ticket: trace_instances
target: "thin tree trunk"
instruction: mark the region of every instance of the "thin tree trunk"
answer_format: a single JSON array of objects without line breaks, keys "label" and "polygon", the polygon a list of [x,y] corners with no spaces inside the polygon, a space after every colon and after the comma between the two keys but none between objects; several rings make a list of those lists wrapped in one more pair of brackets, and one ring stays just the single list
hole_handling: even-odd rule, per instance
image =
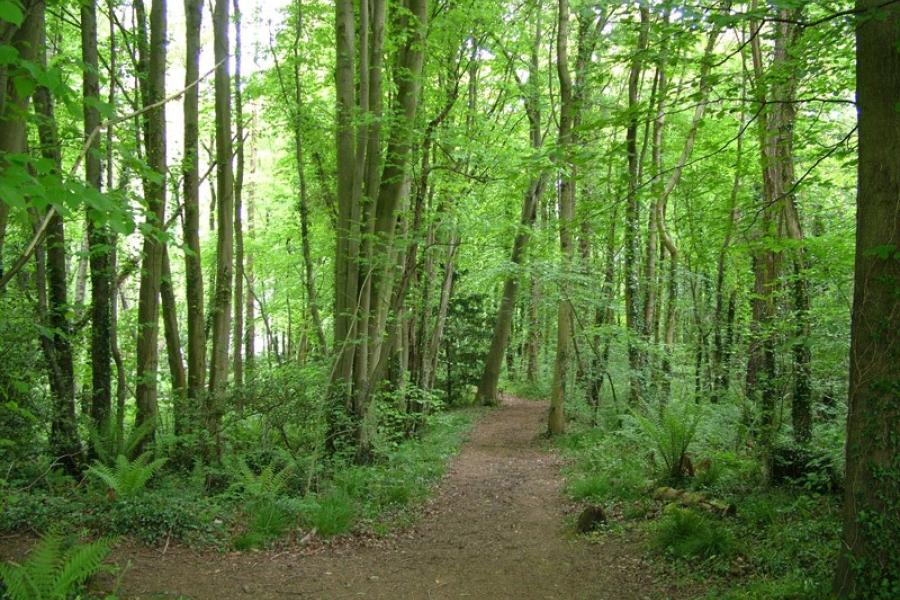
[{"label": "thin tree trunk", "polygon": [[[111,356],[110,345],[112,274],[109,267],[110,234],[107,226],[95,222],[97,216],[88,208],[87,227],[89,244],[91,291],[91,360],[92,378],[91,417],[97,427],[104,427],[111,411]],[[81,31],[83,71],[84,119],[84,135],[89,136],[99,126],[99,67],[97,43],[97,0],[87,0],[81,4]],[[99,193],[101,189],[102,173],[99,139],[95,139],[84,159],[87,185]]]},{"label": "thin tree trunk", "polygon": [[231,120],[231,80],[228,60],[229,46],[230,0],[216,0],[213,19],[214,39],[214,55],[217,65],[215,72],[216,160],[217,205],[218,213],[215,293],[212,314],[212,354],[209,377],[209,393],[207,397],[205,416],[209,441],[212,446],[208,450],[210,458],[217,458],[221,450],[219,424],[223,408],[220,406],[228,375],[229,344],[231,331],[233,273],[234,197],[233,190]]},{"label": "thin tree trunk", "polygon": [[297,32],[294,42],[293,51],[294,103],[294,118],[293,128],[295,148],[295,157],[299,186],[298,211],[300,216],[302,253],[304,262],[305,284],[308,306],[319,351],[323,356],[327,354],[327,344],[317,298],[316,283],[309,236],[309,213],[305,167],[302,125],[303,107],[303,100],[299,50],[303,16],[301,0],[297,0]]},{"label": "thin tree trunk", "polygon": [[[507,348],[520,278],[520,268],[525,258],[525,252],[535,220],[547,173],[542,168],[531,180],[523,200],[519,226],[513,244],[511,260],[513,267],[505,279],[501,301],[497,314],[491,343],[476,393],[476,402],[487,405],[495,405],[499,401],[497,389],[504,352]],[[538,6],[535,17],[535,30],[529,67],[529,89],[523,89],[522,94],[529,122],[529,136],[532,152],[538,153],[543,142],[539,93],[535,82],[539,75],[538,55],[541,35],[540,10]]]},{"label": "thin tree trunk", "polygon": [[[40,247],[35,255],[38,266],[38,295],[44,305],[42,310],[48,332],[43,338],[42,344],[48,368],[48,377],[53,398],[53,408],[50,441],[51,450],[56,457],[60,457],[63,467],[71,474],[77,474],[82,452],[75,417],[75,395],[74,362],[71,343],[72,327],[68,317],[69,306],[67,298],[66,244],[63,218],[57,211],[48,224],[45,242],[46,254]],[[51,91],[40,85],[34,92],[35,111],[39,115],[38,130],[43,157],[51,161],[57,174],[62,173],[61,151]],[[33,8],[40,33],[39,58],[41,66],[47,64],[47,47],[44,7],[40,5]]]},{"label": "thin tree trunk", "polygon": [[236,161],[236,169],[234,179],[234,247],[235,257],[234,286],[233,362],[234,386],[239,387],[243,386],[244,376],[243,349],[242,345],[244,309],[243,305],[244,297],[244,246],[242,216],[242,195],[244,184],[245,158],[245,141],[243,111],[243,97],[241,75],[241,14],[238,0],[233,0],[235,40],[234,62],[235,66],[234,80],[235,122],[237,142]]},{"label": "thin tree trunk", "polygon": [[[186,248],[184,253],[185,267],[185,287],[187,322],[187,396],[190,401],[190,418],[185,425],[185,433],[192,431],[196,424],[196,418],[205,393],[206,369],[206,335],[204,311],[204,286],[199,233],[200,223],[199,125],[199,86],[191,86],[184,94],[184,156],[182,161],[184,214],[183,225],[183,237]],[[199,79],[199,64],[203,7],[203,0],[184,0],[186,49],[185,70],[185,85]]]},{"label": "thin tree trunk", "polygon": [[186,400],[186,394],[187,380],[181,348],[181,342],[178,327],[177,305],[174,292],[170,261],[167,248],[163,247],[163,251],[160,290],[161,303],[164,332],[173,398],[173,408],[176,433],[182,433],[187,430],[186,426],[188,411]]},{"label": "thin tree trunk", "polygon": [[[155,431],[158,414],[157,390],[158,348],[159,294],[164,246],[157,233],[149,232],[144,236],[138,315],[137,362],[136,392],[137,412],[136,420],[137,424],[152,423],[150,431]],[[166,132],[165,105],[160,105],[145,113],[145,141],[148,166],[155,172],[154,177],[145,179],[144,192],[148,216],[153,227],[162,228],[165,222],[166,182],[167,169],[166,158]],[[150,33],[145,88],[145,107],[161,101],[165,96],[167,21],[165,0],[152,0],[150,19]]]},{"label": "thin tree trunk", "polygon": [[[253,253],[248,253],[245,257],[244,274],[246,289],[245,307],[246,307],[244,344],[245,366],[248,378],[252,378],[255,365],[255,343],[256,339],[255,318],[255,310],[253,292],[254,281],[253,268]],[[248,193],[247,204],[247,236],[252,240],[254,223],[254,208],[253,195]],[[253,163],[253,148],[251,144],[251,171]]]},{"label": "thin tree trunk", "polygon": [[643,397],[642,366],[642,352],[633,337],[639,335],[642,329],[640,321],[638,267],[640,260],[638,233],[640,225],[640,205],[637,193],[639,181],[639,159],[637,149],[637,135],[640,117],[638,113],[640,85],[644,56],[647,47],[650,22],[649,9],[644,5],[640,6],[640,27],[636,49],[631,61],[628,88],[628,103],[629,121],[626,131],[626,149],[628,160],[628,189],[625,222],[625,302],[626,324],[629,334],[628,348],[630,391],[630,402],[635,403]]},{"label": "thin tree trunk", "polygon": [[[561,272],[564,278],[570,274],[574,259],[573,233],[575,213],[575,192],[574,165],[571,161],[572,123],[575,108],[573,104],[572,83],[568,63],[567,45],[569,13],[568,0],[558,0],[557,48],[557,70],[560,86],[560,110],[558,143],[563,160],[560,165],[559,220],[561,259]],[[568,286],[564,280],[561,285],[558,307],[557,338],[556,354],[548,420],[548,434],[557,435],[565,431],[566,419],[563,405],[567,391],[569,354],[572,343],[573,319],[571,298],[567,294]]]}]

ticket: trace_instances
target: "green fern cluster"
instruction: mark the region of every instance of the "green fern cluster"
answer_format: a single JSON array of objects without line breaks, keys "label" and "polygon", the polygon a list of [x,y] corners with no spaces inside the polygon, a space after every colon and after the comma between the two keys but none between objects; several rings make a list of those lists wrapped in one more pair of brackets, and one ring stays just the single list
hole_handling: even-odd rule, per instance
[{"label": "green fern cluster", "polygon": [[239,483],[245,495],[251,498],[261,498],[277,496],[286,489],[289,479],[294,471],[294,467],[291,463],[280,469],[276,469],[275,462],[271,463],[262,469],[257,475],[242,458],[238,463]]},{"label": "green fern cluster", "polygon": [[108,568],[102,564],[110,551],[110,543],[107,539],[84,544],[71,544],[60,532],[52,531],[44,536],[21,565],[12,562],[0,564],[0,578],[5,586],[5,595],[12,600],[66,600],[93,575]]},{"label": "green fern cluster", "polygon": [[143,423],[132,428],[126,435],[116,422],[114,415],[110,415],[100,426],[89,424],[88,430],[92,448],[99,462],[110,466],[114,465],[118,456],[123,455],[127,457],[133,456],[140,443],[146,438],[153,429],[154,421],[149,419]]},{"label": "green fern cluster", "polygon": [[97,461],[87,470],[87,474],[94,477],[106,484],[116,497],[133,497],[143,490],[147,483],[166,462],[166,457],[150,461],[150,452],[145,452],[131,462],[124,454],[119,454],[116,458],[114,464],[110,466]]},{"label": "green fern cluster", "polygon": [[[638,414],[634,416],[644,433],[648,436],[655,446],[658,453],[665,464],[667,476],[674,480],[679,480],[685,477],[686,455],[695,438],[702,415],[694,405],[675,403],[662,408],[658,417],[652,418]],[[653,414],[648,410],[648,414]]]}]

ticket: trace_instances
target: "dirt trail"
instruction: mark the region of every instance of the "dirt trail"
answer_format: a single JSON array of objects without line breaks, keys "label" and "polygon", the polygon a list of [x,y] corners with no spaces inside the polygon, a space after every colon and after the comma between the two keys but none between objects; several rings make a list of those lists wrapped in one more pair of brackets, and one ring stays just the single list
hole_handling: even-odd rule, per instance
[{"label": "dirt trail", "polygon": [[539,437],[544,428],[546,405],[507,397],[502,407],[480,420],[416,525],[402,534],[376,544],[335,545],[312,554],[305,550],[219,554],[194,552],[183,548],[169,548],[167,552],[145,548],[126,551],[132,563],[124,577],[120,594],[129,598],[177,598],[182,595],[194,599],[306,598],[331,600],[357,598],[388,600],[423,599],[564,599],[652,600],[684,597],[674,589],[660,584],[642,558],[636,542],[590,543],[565,531],[559,458],[546,451]]}]

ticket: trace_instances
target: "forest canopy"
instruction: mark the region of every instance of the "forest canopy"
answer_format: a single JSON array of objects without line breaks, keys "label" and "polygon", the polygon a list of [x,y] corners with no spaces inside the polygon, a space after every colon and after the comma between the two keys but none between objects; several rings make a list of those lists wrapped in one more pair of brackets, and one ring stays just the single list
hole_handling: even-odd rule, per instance
[{"label": "forest canopy", "polygon": [[[900,594],[900,557],[880,554],[900,543],[898,232],[900,220],[900,3],[888,0],[749,1],[481,0],[184,0],[0,0],[0,486],[3,529],[43,531],[60,517],[98,534],[227,538],[240,549],[266,545],[292,523],[338,534],[382,513],[393,500],[373,500],[342,478],[349,470],[404,485],[403,502],[424,495],[467,426],[470,406],[497,406],[505,395],[549,400],[545,431],[571,460],[569,496],[634,514],[655,514],[662,530],[680,516],[647,508],[697,492],[705,505],[737,505],[730,532],[697,555],[736,557],[733,536],[756,535],[777,550],[732,573],[753,597],[825,597],[885,598]],[[815,545],[802,565],[783,556],[797,550],[743,515],[745,506],[763,506],[809,526]],[[239,515],[281,515],[283,528],[225,531]],[[183,515],[150,531],[134,525],[130,510]],[[105,501],[115,507],[101,520],[87,508]],[[757,577],[773,587],[752,595]]]}]

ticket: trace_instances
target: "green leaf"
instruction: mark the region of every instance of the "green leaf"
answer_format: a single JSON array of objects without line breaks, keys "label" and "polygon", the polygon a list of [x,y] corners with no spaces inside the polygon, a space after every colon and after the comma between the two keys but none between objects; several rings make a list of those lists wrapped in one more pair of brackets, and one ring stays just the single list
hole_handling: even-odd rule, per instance
[{"label": "green leaf", "polygon": [[18,3],[11,0],[0,0],[0,19],[4,20],[17,26],[20,26],[24,20],[24,14]]},{"label": "green leaf", "polygon": [[14,47],[7,44],[0,44],[0,65],[10,65],[15,63],[18,58],[18,51]]}]

